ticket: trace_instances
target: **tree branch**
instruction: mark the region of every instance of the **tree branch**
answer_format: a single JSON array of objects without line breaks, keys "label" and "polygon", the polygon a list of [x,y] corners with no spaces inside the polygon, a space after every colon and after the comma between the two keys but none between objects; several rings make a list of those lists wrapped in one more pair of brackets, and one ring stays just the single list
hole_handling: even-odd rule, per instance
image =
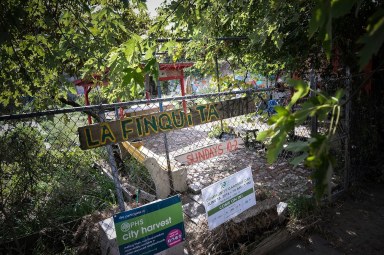
[{"label": "tree branch", "polygon": [[[67,98],[62,97],[58,97],[59,101],[67,105],[69,105],[75,107],[80,107],[83,105],[78,104],[78,103]],[[83,112],[91,116],[97,120],[99,122],[100,122],[100,118],[97,113],[93,112],[95,111],[88,110],[84,110]]]}]

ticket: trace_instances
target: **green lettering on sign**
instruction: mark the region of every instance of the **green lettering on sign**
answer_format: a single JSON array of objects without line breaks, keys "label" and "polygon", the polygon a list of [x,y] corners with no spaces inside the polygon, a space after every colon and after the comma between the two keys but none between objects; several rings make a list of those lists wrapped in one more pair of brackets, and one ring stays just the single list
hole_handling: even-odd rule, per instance
[{"label": "green lettering on sign", "polygon": [[133,131],[133,129],[128,127],[130,126],[129,125],[134,121],[130,118],[126,119],[123,119],[121,122],[122,133],[123,139],[128,140],[129,138],[129,133],[132,133]]},{"label": "green lettering on sign", "polygon": [[171,122],[172,123],[170,116],[169,117],[168,113],[163,113],[159,115],[159,126],[162,131],[171,130],[172,128]]},{"label": "green lettering on sign", "polygon": [[196,111],[197,109],[200,117],[201,122],[205,122],[206,120],[205,114],[204,111],[206,107],[205,105],[199,105],[201,106],[196,106]]},{"label": "green lettering on sign", "polygon": [[101,123],[101,144],[105,144],[107,141],[108,140],[113,143],[116,142],[116,139],[108,123]]},{"label": "green lettering on sign", "polygon": [[254,192],[253,188],[252,188],[245,191],[234,198],[219,205],[209,211],[208,212],[208,216],[210,216],[229,206],[239,200],[246,196],[254,193]]},{"label": "green lettering on sign", "polygon": [[209,121],[212,121],[212,117],[215,117],[217,121],[218,120],[220,119],[219,115],[216,110],[214,105],[209,105],[208,118]]},{"label": "green lettering on sign", "polygon": [[176,112],[172,112],[172,117],[173,125],[178,128],[180,128],[184,127],[185,123],[185,116],[184,112],[180,111],[179,110],[178,115],[177,117]]},{"label": "green lettering on sign", "polygon": [[[156,133],[158,133],[157,118],[156,120],[155,116],[145,116],[144,118],[143,116],[144,130],[145,135],[149,135],[150,133],[149,127],[152,131]],[[150,118],[150,120],[147,119]]]},{"label": "green lettering on sign", "polygon": [[86,142],[89,148],[97,147],[101,145],[100,144],[99,140],[93,140],[92,138],[92,134],[90,128],[86,128],[84,129],[86,140]]},{"label": "green lettering on sign", "polygon": [[136,120],[135,118],[136,123],[137,133],[139,137],[142,137],[143,136],[143,132],[142,128],[141,119],[137,118]]}]

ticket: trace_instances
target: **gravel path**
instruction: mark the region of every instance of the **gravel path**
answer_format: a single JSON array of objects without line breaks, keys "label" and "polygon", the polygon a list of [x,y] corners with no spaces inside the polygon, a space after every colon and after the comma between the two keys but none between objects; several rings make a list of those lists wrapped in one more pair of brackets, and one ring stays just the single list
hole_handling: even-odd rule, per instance
[{"label": "gravel path", "polygon": [[[310,171],[302,167],[295,168],[288,163],[288,160],[283,157],[277,162],[271,165],[267,164],[265,157],[265,151],[260,145],[255,148],[242,148],[230,153],[215,157],[187,167],[187,182],[191,190],[197,193],[203,188],[250,165],[252,170],[256,189],[262,190],[268,195],[272,195],[284,200],[294,195],[311,194],[312,187],[312,183],[309,179]],[[208,138],[208,131],[218,123],[210,123],[180,130],[170,131],[167,135],[171,164],[180,166],[180,164],[174,160],[175,156],[198,149],[211,144],[219,143],[221,141],[216,138]],[[165,157],[164,134],[159,134],[143,139],[145,147],[157,154]],[[251,129],[256,127],[247,127]],[[259,129],[262,126],[258,125]]]}]

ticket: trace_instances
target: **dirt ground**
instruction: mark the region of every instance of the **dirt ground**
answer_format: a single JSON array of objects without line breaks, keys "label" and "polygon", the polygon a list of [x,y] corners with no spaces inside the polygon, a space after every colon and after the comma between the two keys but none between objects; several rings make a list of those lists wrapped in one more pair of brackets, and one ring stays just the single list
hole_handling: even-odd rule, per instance
[{"label": "dirt ground", "polygon": [[273,253],[286,255],[291,254],[325,254],[329,255],[334,254],[384,254],[384,182],[379,183],[370,181],[353,186],[348,192],[344,194],[333,203],[321,211],[320,223],[300,238],[298,238]]}]

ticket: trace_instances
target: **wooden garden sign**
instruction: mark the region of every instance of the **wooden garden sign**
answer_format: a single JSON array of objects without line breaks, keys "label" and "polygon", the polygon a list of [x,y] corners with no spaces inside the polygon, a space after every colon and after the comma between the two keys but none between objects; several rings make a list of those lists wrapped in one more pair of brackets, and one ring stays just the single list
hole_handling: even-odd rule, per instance
[{"label": "wooden garden sign", "polygon": [[218,156],[225,154],[244,147],[243,139],[239,138],[228,140],[220,143],[207,146],[190,152],[175,156],[175,160],[185,165],[190,165],[204,161],[212,158]]},{"label": "wooden garden sign", "polygon": [[78,128],[80,147],[84,150],[121,142],[137,138],[178,129],[185,128],[233,117],[250,113],[255,111],[255,105],[252,99],[247,97],[220,102],[196,106],[191,111],[186,113],[182,110],[167,111],[154,114],[128,117],[123,119],[109,122],[103,122]]}]

